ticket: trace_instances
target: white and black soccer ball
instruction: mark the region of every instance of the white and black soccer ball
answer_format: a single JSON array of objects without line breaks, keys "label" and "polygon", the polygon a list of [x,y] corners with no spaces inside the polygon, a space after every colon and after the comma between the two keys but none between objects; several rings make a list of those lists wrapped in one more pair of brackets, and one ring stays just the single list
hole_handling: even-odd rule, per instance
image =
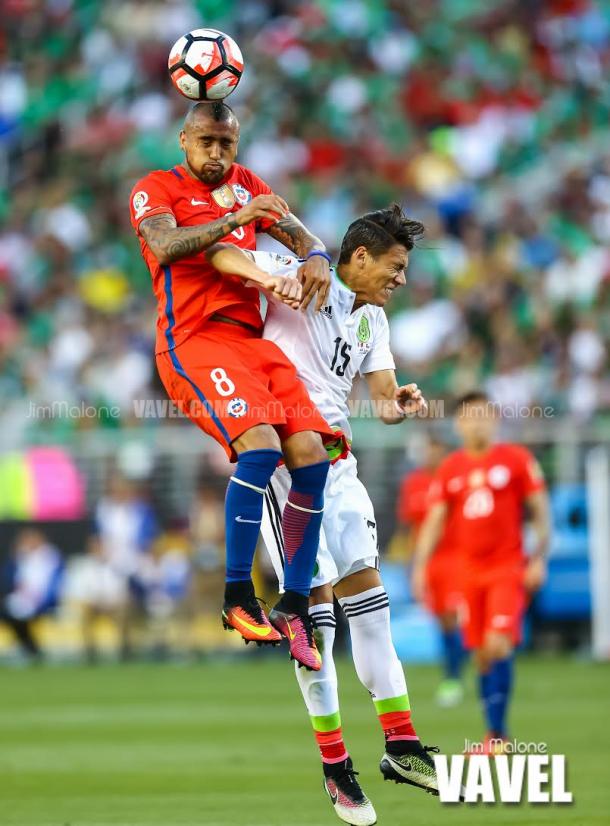
[{"label": "white and black soccer ball", "polygon": [[220,100],[232,93],[239,83],[244,67],[243,57],[237,43],[227,34],[215,29],[196,29],[178,39],[171,49],[168,61],[168,67],[172,83],[181,94],[192,100]]}]

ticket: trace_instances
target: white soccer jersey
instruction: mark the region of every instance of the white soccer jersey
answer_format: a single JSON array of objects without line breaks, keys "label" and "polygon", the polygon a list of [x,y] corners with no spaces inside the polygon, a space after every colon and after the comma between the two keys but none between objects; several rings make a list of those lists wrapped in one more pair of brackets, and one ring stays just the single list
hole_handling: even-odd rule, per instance
[{"label": "white soccer jersey", "polygon": [[[314,403],[330,425],[341,427],[346,436],[351,437],[348,402],[355,376],[396,367],[389,345],[389,326],[384,310],[369,303],[352,312],[355,295],[341,280],[335,270],[331,268],[331,286],[326,305],[316,314],[314,298],[305,312],[297,311],[273,299],[269,301],[265,323],[264,337],[275,342],[294,364]],[[259,251],[251,254],[259,267],[270,274],[295,277],[301,262],[289,256]]]}]

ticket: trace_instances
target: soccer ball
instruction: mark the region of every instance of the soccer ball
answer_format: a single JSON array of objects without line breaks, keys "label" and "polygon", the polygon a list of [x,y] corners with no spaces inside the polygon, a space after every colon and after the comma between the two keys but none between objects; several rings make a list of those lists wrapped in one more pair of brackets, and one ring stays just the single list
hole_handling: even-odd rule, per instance
[{"label": "soccer ball", "polygon": [[180,38],[172,47],[168,61],[168,67],[171,80],[177,90],[184,96],[193,100],[217,100],[225,98],[234,91],[242,75],[244,64],[241,52],[235,41],[223,32],[213,29],[196,29]]}]

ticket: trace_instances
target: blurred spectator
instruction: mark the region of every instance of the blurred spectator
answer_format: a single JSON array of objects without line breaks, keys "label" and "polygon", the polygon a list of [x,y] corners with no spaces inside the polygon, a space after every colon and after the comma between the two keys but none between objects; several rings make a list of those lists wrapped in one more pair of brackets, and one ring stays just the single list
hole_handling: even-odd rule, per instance
[{"label": "blurred spectator", "polygon": [[222,493],[209,485],[209,476],[200,480],[190,511],[189,520],[190,535],[193,546],[193,577],[190,597],[194,612],[204,614],[217,620],[220,616],[224,586],[225,553],[224,536],[224,503]]},{"label": "blurred spectator", "polygon": [[[94,547],[94,557],[101,566],[101,574],[108,578],[104,571],[106,567],[120,580],[122,593],[119,598],[119,588],[115,590],[119,615],[122,657],[129,657],[132,651],[134,626],[143,613],[147,592],[149,572],[151,565],[150,553],[159,531],[155,511],[144,495],[139,484],[117,473],[111,478],[108,493],[96,505],[95,520],[99,549]],[[93,598],[90,602],[94,609],[100,596],[92,594]]]},{"label": "blurred spectator", "polygon": [[[103,552],[99,536],[92,536],[89,541],[86,554],[73,560],[67,577],[66,598],[75,604],[79,612],[82,638],[86,657],[89,662],[95,662],[98,656],[97,625],[100,618],[109,617],[119,629],[126,629],[129,599],[128,582],[126,577],[114,568]],[[128,644],[122,640],[123,648]]]},{"label": "blurred spectator", "polygon": [[16,537],[14,550],[8,560],[2,581],[2,601],[0,605],[0,620],[11,628],[26,655],[37,660],[42,654],[33,632],[33,624],[35,620],[53,611],[58,605],[64,568],[62,558],[59,552],[40,531],[34,528],[23,529]]}]

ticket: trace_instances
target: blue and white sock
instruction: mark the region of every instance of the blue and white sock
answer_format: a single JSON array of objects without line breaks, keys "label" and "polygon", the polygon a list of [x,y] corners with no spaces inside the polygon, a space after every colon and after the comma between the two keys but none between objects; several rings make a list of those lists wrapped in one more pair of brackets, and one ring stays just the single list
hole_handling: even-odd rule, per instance
[{"label": "blue and white sock", "polygon": [[265,489],[282,455],[280,451],[269,449],[260,449],[243,452],[239,455],[236,469],[228,485],[225,501],[226,541],[226,583],[250,581],[253,560],[258,540],[262,516]]}]

